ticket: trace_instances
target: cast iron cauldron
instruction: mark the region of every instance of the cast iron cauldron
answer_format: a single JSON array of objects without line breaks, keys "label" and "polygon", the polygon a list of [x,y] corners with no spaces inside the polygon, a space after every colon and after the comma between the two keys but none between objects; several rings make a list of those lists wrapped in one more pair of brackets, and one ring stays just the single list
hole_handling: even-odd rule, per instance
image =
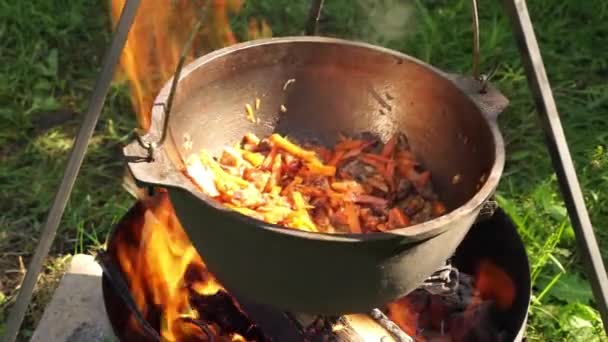
[{"label": "cast iron cauldron", "polygon": [[[288,37],[246,42],[219,50],[195,60],[184,68],[179,81],[165,142],[153,150],[153,160],[144,160],[147,152],[137,141],[123,149],[131,172],[141,185],[166,187],[181,224],[211,271],[232,293],[283,309],[304,313],[337,314],[366,311],[409,293],[451,256],[496,188],[504,165],[504,144],[495,119],[509,102],[492,86],[482,95],[475,79],[447,74],[404,54],[368,44],[322,37]],[[359,235],[334,235],[296,231],[250,218],[223,207],[197,190],[182,171],[185,157],[204,149],[217,154],[224,146],[238,142],[247,131],[264,137],[275,131],[304,141],[313,139],[329,144],[341,133],[352,134],[365,131],[371,132],[386,140],[397,130],[407,134],[413,152],[430,171],[436,190],[451,212],[431,221],[386,233]],[[152,111],[152,125],[146,137],[150,142],[160,138],[164,119],[163,106],[155,105]],[[258,125],[246,120],[244,104],[254,102],[257,97],[261,99]],[[155,104],[165,104],[170,90],[171,79],[158,94]],[[280,111],[281,104],[287,108],[286,114]],[[289,79],[295,80],[284,89]]]}]

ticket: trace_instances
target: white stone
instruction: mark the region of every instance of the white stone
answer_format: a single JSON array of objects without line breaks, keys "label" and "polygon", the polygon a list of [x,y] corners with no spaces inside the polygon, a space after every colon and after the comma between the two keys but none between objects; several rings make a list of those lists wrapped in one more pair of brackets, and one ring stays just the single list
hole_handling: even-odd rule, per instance
[{"label": "white stone", "polygon": [[79,254],[73,257],[68,271],[63,277],[43,315],[30,341],[35,342],[104,342],[117,341],[113,334],[112,329],[107,317],[103,300],[101,281],[102,269],[92,256]]}]

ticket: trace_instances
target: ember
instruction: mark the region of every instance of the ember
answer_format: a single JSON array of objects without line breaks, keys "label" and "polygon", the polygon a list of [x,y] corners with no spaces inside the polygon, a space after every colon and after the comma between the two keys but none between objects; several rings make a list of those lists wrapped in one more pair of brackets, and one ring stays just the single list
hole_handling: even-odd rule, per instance
[{"label": "ember", "polygon": [[405,134],[396,134],[384,144],[378,139],[368,137],[356,139],[342,137],[332,150],[318,145],[308,145],[304,148],[277,134],[272,134],[268,139],[260,139],[252,134],[247,134],[239,146],[225,148],[218,159],[211,158],[204,150],[199,156],[192,155],[187,161],[187,172],[206,194],[227,206],[243,214],[271,223],[313,232],[340,233],[363,233],[392,230],[423,222],[442,215],[446,212],[446,208],[438,199],[432,188],[430,172],[422,170],[410,149]]}]

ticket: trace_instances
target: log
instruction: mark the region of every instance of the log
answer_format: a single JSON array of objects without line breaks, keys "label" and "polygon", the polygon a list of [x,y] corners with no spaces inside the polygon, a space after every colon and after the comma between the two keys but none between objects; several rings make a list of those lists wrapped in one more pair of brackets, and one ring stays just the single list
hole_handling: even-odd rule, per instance
[{"label": "log", "polygon": [[[370,314],[357,314],[345,315],[337,317],[313,316],[302,314],[295,314],[279,311],[242,298],[238,298],[241,307],[248,315],[250,319],[258,325],[268,338],[274,341],[307,342],[360,342],[371,341],[394,342],[405,342],[414,341],[385,316],[379,317],[376,312],[376,319]],[[395,326],[386,327],[391,323]]]}]

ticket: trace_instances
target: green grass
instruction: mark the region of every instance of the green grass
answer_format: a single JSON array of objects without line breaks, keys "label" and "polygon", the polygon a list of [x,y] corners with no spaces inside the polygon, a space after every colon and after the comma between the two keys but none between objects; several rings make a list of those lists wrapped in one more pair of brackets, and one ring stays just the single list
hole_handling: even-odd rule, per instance
[{"label": "green grass", "polygon": [[[106,7],[83,0],[60,1],[0,1],[0,273],[0,321],[13,296],[14,287],[19,279],[19,256],[26,261],[37,241],[39,230],[65,165],[68,150],[92,87],[109,34]],[[528,250],[534,284],[534,295],[527,334],[530,341],[606,341],[575,246],[574,235],[561,200],[516,47],[508,23],[499,1],[480,2],[482,63],[486,69],[495,58],[501,63],[494,81],[511,101],[509,109],[501,115],[500,124],[507,143],[507,166],[498,192],[501,205],[514,217]],[[597,235],[604,250],[608,245],[608,155],[606,148],[608,136],[608,3],[604,0],[570,1],[534,0],[529,6],[564,126]],[[321,28],[322,34],[367,41],[396,49],[419,58],[447,71],[471,73],[471,32],[469,3],[465,0],[327,0]],[[100,246],[113,222],[120,218],[132,202],[120,187],[121,164],[119,147],[126,141],[135,122],[124,84],[115,84],[111,91],[53,248],[46,274],[52,277],[66,254],[95,251]],[[234,28],[243,36],[249,16],[266,17],[276,36],[302,34],[308,1],[278,0],[247,0],[244,9],[233,19]],[[23,336],[32,330],[54,281],[41,284],[36,303],[28,315]]]}]

